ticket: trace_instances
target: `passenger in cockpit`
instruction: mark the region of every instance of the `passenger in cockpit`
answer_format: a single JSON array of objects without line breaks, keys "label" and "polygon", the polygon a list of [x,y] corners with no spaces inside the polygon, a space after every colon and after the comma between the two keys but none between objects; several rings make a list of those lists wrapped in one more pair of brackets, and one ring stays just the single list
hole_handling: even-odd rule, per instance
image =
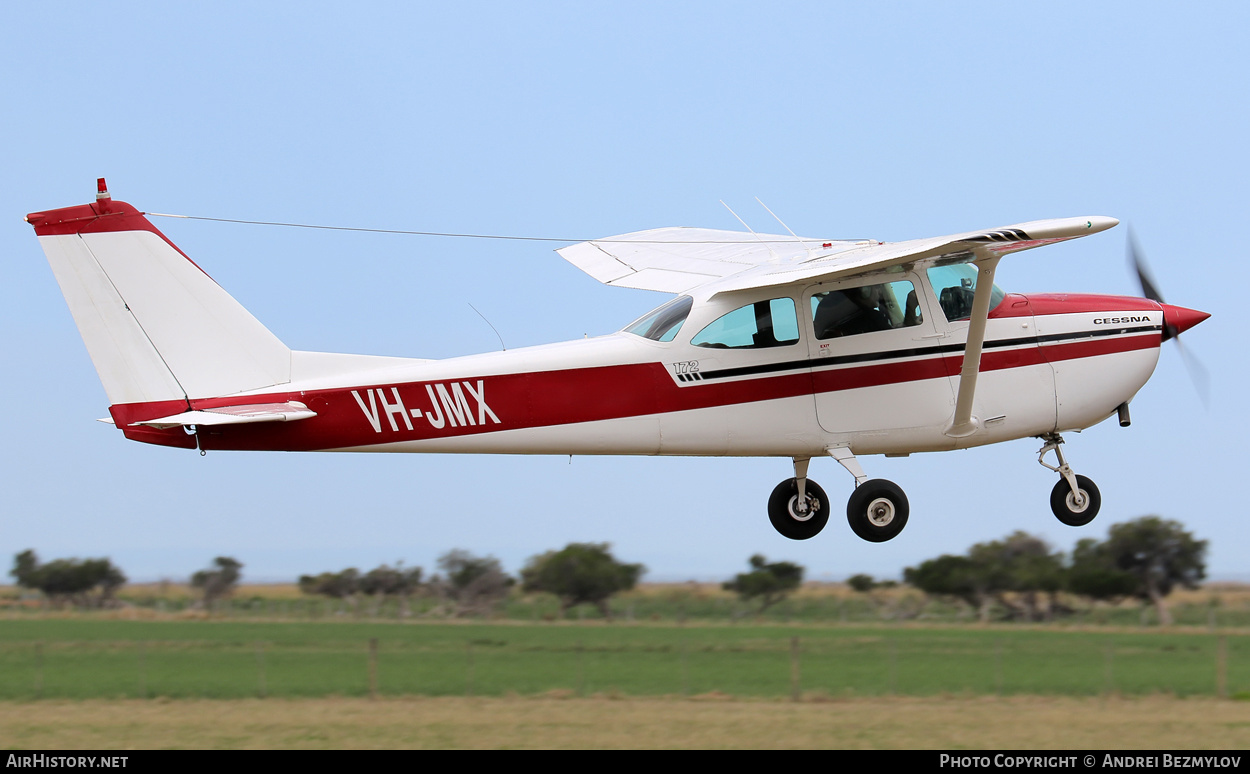
[{"label": "passenger in cockpit", "polygon": [[818,340],[891,329],[891,325],[888,316],[879,309],[874,297],[876,286],[867,286],[843,291],[829,291],[820,301],[814,314],[814,326]]}]

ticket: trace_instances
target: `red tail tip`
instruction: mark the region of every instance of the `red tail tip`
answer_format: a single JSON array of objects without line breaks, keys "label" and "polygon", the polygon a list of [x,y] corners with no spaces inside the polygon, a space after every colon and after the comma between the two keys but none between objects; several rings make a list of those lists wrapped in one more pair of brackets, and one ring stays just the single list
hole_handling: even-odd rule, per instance
[{"label": "red tail tip", "polygon": [[106,179],[102,177],[97,179],[97,189],[96,200],[99,201],[112,199],[107,189]]}]

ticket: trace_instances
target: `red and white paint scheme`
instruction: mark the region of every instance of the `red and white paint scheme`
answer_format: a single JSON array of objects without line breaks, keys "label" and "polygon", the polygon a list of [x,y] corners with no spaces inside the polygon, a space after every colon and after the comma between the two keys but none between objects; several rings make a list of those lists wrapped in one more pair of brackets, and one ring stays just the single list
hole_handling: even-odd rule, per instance
[{"label": "red and white paint scheme", "polygon": [[[111,199],[101,179],[95,203],[28,214],[107,392],[113,422],[130,440],[197,449],[470,453],[778,456],[792,458],[796,476],[779,484],[768,502],[771,522],[786,537],[806,540],[819,532],[830,516],[829,498],[806,474],[810,459],[831,455],[856,478],[847,516],[854,533],[876,543],[897,536],[909,517],[907,498],[893,482],[867,479],[857,456],[957,449],[1032,436],[1045,440],[1038,461],[1061,474],[1051,498],[1056,515],[1067,524],[1084,525],[1096,515],[1101,500],[1092,482],[1073,473],[1060,452],[1061,433],[1083,429],[1116,414],[1127,425],[1127,404],[1154,371],[1161,341],[1204,320],[1207,314],[1132,296],[1005,294],[992,283],[1001,256],[1106,230],[1118,223],[1107,216],[1043,220],[998,229],[896,243],[836,241],[689,228],[663,228],[577,244],[557,252],[605,284],[670,292],[678,297],[614,335],[439,361],[291,351],[131,205]],[[1058,467],[1044,462],[1054,450]]]}]

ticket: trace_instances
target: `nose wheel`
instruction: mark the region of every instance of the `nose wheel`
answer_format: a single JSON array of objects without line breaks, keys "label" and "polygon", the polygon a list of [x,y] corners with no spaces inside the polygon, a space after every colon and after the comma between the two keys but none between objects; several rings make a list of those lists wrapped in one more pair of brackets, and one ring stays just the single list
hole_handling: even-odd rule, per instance
[{"label": "nose wheel", "polygon": [[[1089,524],[1098,514],[1101,504],[1100,492],[1092,480],[1084,476],[1075,474],[1067,463],[1060,447],[1063,442],[1062,438],[1056,434],[1042,438],[1047,442],[1039,452],[1039,464],[1060,474],[1060,479],[1052,490],[1050,500],[1052,511],[1058,520],[1068,526],[1079,527]],[[1045,455],[1053,450],[1060,465],[1054,467],[1045,461]]]},{"label": "nose wheel", "polygon": [[1093,481],[1082,475],[1076,475],[1077,488],[1075,492],[1067,480],[1061,478],[1052,490],[1050,501],[1053,513],[1063,524],[1076,527],[1083,526],[1091,522],[1098,513],[1101,503],[1100,493]]}]

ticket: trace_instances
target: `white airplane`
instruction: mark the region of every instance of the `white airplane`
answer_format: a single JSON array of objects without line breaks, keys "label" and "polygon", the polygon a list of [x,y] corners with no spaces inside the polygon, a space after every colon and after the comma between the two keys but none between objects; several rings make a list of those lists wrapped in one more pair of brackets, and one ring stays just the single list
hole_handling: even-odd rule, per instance
[{"label": "white airplane", "polygon": [[965,448],[1033,436],[1044,440],[1038,462],[1061,476],[1051,495],[1052,511],[1065,525],[1087,525],[1100,509],[1100,493],[1092,481],[1073,472],[1061,451],[1062,433],[1082,430],[1114,415],[1129,424],[1128,403],[1152,375],[1162,342],[1208,318],[1206,313],[1163,303],[1143,273],[1144,298],[1101,295],[1005,293],[992,283],[1001,256],[1106,230],[1119,222],[1106,216],[1057,219],[906,242],[843,241],[691,228],[660,228],[576,244],[556,252],[605,284],[680,294],[616,333],[582,340],[440,360],[292,351],[130,205],[112,200],[101,178],[95,203],[28,214],[110,400],[111,421],[131,440],[201,450],[764,456],[792,458],[795,476],[779,483],[768,500],[768,517],[781,535],[801,541],[819,533],[830,517],[830,498],[807,476],[810,459],[831,456],[856,479],[846,510],[850,527],[862,539],[881,543],[898,535],[909,519],[909,501],[896,483],[867,477],[857,457]]}]

